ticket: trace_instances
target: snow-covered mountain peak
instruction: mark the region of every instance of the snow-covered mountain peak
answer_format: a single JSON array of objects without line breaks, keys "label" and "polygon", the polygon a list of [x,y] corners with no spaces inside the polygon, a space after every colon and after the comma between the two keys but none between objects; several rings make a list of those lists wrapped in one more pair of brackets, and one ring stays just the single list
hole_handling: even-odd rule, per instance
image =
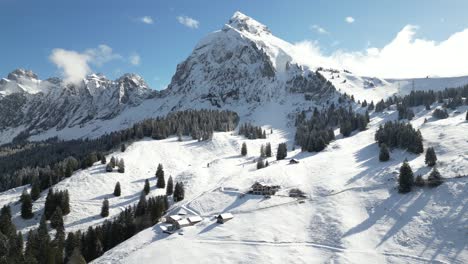
[{"label": "snow-covered mountain peak", "polygon": [[41,82],[38,78],[37,74],[29,70],[21,69],[16,69],[8,74],[6,78],[2,78],[0,81],[0,96],[8,95],[14,93],[26,93],[33,94],[37,93],[42,92],[44,87],[41,86]]},{"label": "snow-covered mountain peak", "polygon": [[233,28],[239,30],[239,31],[248,32],[252,34],[258,35],[265,34],[271,34],[270,30],[264,25],[250,17],[238,11],[234,13],[234,14],[231,18],[228,23],[223,29],[226,30],[230,28]]},{"label": "snow-covered mountain peak", "polygon": [[19,68],[20,69],[16,69],[8,74],[7,78],[10,80],[20,81],[20,80],[25,78],[30,80],[33,79],[38,80],[38,76],[32,71]]}]

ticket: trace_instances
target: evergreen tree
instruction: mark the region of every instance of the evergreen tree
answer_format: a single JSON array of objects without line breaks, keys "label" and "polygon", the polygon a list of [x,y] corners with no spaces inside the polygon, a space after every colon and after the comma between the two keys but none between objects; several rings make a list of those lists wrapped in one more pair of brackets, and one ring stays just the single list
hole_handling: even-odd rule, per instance
[{"label": "evergreen tree", "polygon": [[287,147],[286,143],[280,143],[278,146],[276,158],[277,160],[281,160],[287,157]]},{"label": "evergreen tree", "polygon": [[120,182],[117,182],[115,186],[113,194],[117,197],[121,195],[121,191]]},{"label": "evergreen tree", "polygon": [[135,214],[135,216],[143,216],[145,214],[147,207],[147,203],[146,196],[144,192],[142,192],[140,196],[139,202],[138,203],[136,207]]},{"label": "evergreen tree", "polygon": [[417,175],[415,180],[414,185],[420,187],[424,187],[425,183],[425,182],[421,175]]},{"label": "evergreen tree", "polygon": [[106,172],[112,172],[113,171],[113,167],[110,161],[106,166]]},{"label": "evergreen tree", "polygon": [[125,144],[121,144],[121,152],[125,152],[126,148]]},{"label": "evergreen tree", "polygon": [[184,186],[182,182],[177,182],[175,186],[173,197],[174,201],[176,202],[180,201],[184,199],[185,193]]},{"label": "evergreen tree", "polygon": [[9,205],[4,205],[0,211],[0,232],[8,238],[13,238],[16,234],[16,228],[11,219],[12,218],[11,209]]},{"label": "evergreen tree", "polygon": [[432,187],[436,187],[440,185],[443,181],[441,176],[437,168],[433,168],[433,169],[428,177],[427,184],[428,182],[428,186]]},{"label": "evergreen tree", "polygon": [[[468,121],[468,111],[466,112],[465,121]],[[464,99],[466,100],[467,103],[468,101],[468,99]]]},{"label": "evergreen tree", "polygon": [[410,192],[414,182],[414,176],[411,168],[407,161],[405,160],[400,169],[399,182],[399,192],[401,193],[405,193]]},{"label": "evergreen tree", "polygon": [[103,217],[105,217],[109,216],[109,202],[107,198],[105,200],[104,198],[101,209],[101,214],[99,214]]},{"label": "evergreen tree", "polygon": [[80,248],[75,248],[67,263],[68,264],[85,264],[87,263],[84,258],[79,249]]},{"label": "evergreen tree", "polygon": [[36,180],[33,180],[31,187],[31,198],[34,202],[35,201],[40,197],[41,190],[40,186],[40,182],[39,182],[36,177]]},{"label": "evergreen tree", "polygon": [[268,157],[271,157],[272,155],[271,145],[270,143],[266,143],[265,151],[265,155]]},{"label": "evergreen tree", "polygon": [[265,165],[263,161],[263,159],[258,159],[257,164],[257,169],[261,169],[265,167]]},{"label": "evergreen tree", "polygon": [[245,142],[243,142],[242,145],[241,150],[241,154],[242,156],[246,156],[247,154],[247,146]]},{"label": "evergreen tree", "polygon": [[110,166],[111,164],[112,168],[115,168],[117,166],[117,162],[115,157],[113,155],[110,160]]},{"label": "evergreen tree", "polygon": [[148,178],[147,180],[146,178],[144,186],[143,191],[145,194],[146,195],[148,195],[150,191],[150,186]]},{"label": "evergreen tree", "polygon": [[166,191],[166,195],[169,196],[173,194],[174,190],[174,186],[172,176],[170,176],[167,183]]},{"label": "evergreen tree", "polygon": [[268,159],[267,161],[266,159],[265,166],[266,167],[270,166],[269,165]]},{"label": "evergreen tree", "polygon": [[50,224],[53,229],[62,229],[64,228],[63,215],[62,211],[60,207],[56,207],[56,209],[52,216],[51,215]]},{"label": "evergreen tree", "polygon": [[382,143],[380,147],[379,160],[383,162],[386,161],[388,161],[390,158],[390,154],[388,148],[385,143]]},{"label": "evergreen tree", "polygon": [[23,192],[21,199],[22,204],[21,207],[21,214],[22,218],[27,219],[29,219],[33,217],[34,215],[32,211],[32,199],[29,193],[26,191],[27,192]]},{"label": "evergreen tree", "polygon": [[157,178],[156,187],[159,188],[165,188],[165,182],[163,166],[162,164],[158,164],[157,170],[156,173],[156,180]]},{"label": "evergreen tree", "polygon": [[101,164],[103,164],[103,165],[107,163],[105,155],[102,155],[101,160]]},{"label": "evergreen tree", "polygon": [[437,160],[437,156],[436,155],[433,147],[428,147],[426,151],[425,160],[426,165],[430,166],[431,167],[435,165]]},{"label": "evergreen tree", "polygon": [[121,159],[120,159],[117,165],[118,167],[118,172],[120,173],[124,173],[125,171],[125,166],[123,158]]},{"label": "evergreen tree", "polygon": [[266,156],[264,145],[262,144],[260,148],[260,156],[261,158],[265,158]]}]

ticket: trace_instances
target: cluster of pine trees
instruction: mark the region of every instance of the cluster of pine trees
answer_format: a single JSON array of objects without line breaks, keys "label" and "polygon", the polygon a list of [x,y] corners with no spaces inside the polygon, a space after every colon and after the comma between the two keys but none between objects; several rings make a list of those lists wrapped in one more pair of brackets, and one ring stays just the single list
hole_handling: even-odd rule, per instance
[{"label": "cluster of pine trees", "polygon": [[398,191],[401,193],[407,193],[411,191],[413,186],[424,187],[424,186],[435,187],[439,186],[443,181],[442,177],[439,171],[434,167],[428,177],[426,181],[419,175],[415,178],[412,169],[406,159],[400,168],[400,172],[398,180]]},{"label": "cluster of pine trees", "polygon": [[340,107],[336,108],[333,102],[329,107],[320,111],[316,107],[314,110],[310,118],[307,120],[305,111],[301,112],[296,118],[296,128],[295,141],[297,145],[300,145],[303,151],[316,152],[323,150],[331,141],[335,139],[334,128],[340,126],[340,132],[345,136],[349,136],[352,131],[358,130],[362,131],[365,130],[369,121],[369,116],[367,112],[364,114],[355,113],[351,108]]},{"label": "cluster of pine trees", "polygon": [[66,257],[70,256],[77,247],[87,262],[89,262],[99,257],[105,252],[131,237],[142,230],[156,224],[167,209],[169,205],[166,196],[160,196],[147,198],[143,192],[137,205],[128,207],[114,219],[105,222],[101,225],[94,227],[89,227],[87,231],[83,233],[79,231],[74,233],[69,233],[65,242]]},{"label": "cluster of pine trees", "polygon": [[46,198],[44,209],[44,215],[46,219],[46,220],[50,220],[52,216],[58,208],[59,209],[60,209],[62,215],[66,215],[70,213],[69,195],[68,190],[62,190],[54,191],[53,188],[50,188]]},{"label": "cluster of pine trees", "polygon": [[380,125],[375,135],[375,139],[381,147],[382,144],[384,144],[388,147],[396,147],[406,149],[411,152],[417,154],[424,152],[423,145],[423,139],[420,131],[414,129],[410,123],[403,123],[395,121],[396,122],[388,121],[384,125]]},{"label": "cluster of pine trees", "polygon": [[[117,171],[120,173],[124,173],[125,171],[125,163],[123,158],[119,159],[112,156],[109,162],[106,166],[106,172],[113,172],[114,168],[117,167]],[[101,161],[102,164],[105,164],[105,158],[103,155],[103,159]],[[123,144],[122,146],[124,146]]]},{"label": "cluster of pine trees", "polygon": [[264,130],[259,126],[255,126],[250,123],[245,123],[239,126],[239,135],[242,135],[249,139],[266,139],[266,131]]},{"label": "cluster of pine trees", "polygon": [[448,114],[446,109],[443,109],[437,108],[433,111],[432,116],[435,118],[439,119],[443,119],[448,118],[449,115]]},{"label": "cluster of pine trees", "polygon": [[42,191],[69,176],[76,170],[90,167],[96,162],[103,159],[104,155],[113,149],[124,146],[125,151],[125,143],[148,137],[155,139],[162,139],[172,135],[187,135],[195,139],[204,140],[210,139],[214,131],[232,131],[237,125],[240,119],[235,112],[229,111],[207,110],[187,110],[169,114],[165,117],[145,120],[135,124],[129,128],[107,134],[95,139],[83,139],[63,141],[53,138],[39,142],[28,142],[24,140],[16,140],[12,143],[0,147],[0,191],[32,183],[34,178],[37,177]]}]

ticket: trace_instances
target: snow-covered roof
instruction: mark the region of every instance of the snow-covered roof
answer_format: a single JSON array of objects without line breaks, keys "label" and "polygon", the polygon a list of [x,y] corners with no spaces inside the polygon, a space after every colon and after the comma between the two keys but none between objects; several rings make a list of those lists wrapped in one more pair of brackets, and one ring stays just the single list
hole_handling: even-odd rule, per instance
[{"label": "snow-covered roof", "polygon": [[189,221],[186,219],[181,219],[177,221],[176,221],[179,226],[190,225]]},{"label": "snow-covered roof", "polygon": [[178,221],[182,219],[183,218],[179,215],[171,215],[167,217],[169,219],[174,221]]},{"label": "snow-covered roof", "polygon": [[191,216],[193,217],[189,217],[187,218],[189,222],[193,223],[202,221],[203,219],[202,217],[198,216]]},{"label": "snow-covered roof", "polygon": [[225,219],[229,219],[233,218],[233,215],[230,213],[225,213],[218,215],[218,218]]}]

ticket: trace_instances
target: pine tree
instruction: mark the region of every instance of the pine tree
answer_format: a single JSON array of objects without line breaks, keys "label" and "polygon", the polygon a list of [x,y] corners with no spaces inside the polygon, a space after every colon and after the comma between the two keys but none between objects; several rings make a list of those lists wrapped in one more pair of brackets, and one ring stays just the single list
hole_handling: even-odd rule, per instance
[{"label": "pine tree", "polygon": [[429,147],[428,149],[427,147],[425,158],[425,164],[431,167],[435,165],[437,160],[437,156],[436,155],[433,147]]},{"label": "pine tree", "polygon": [[35,180],[33,180],[31,187],[31,199],[34,201],[36,201],[40,196],[41,191],[40,184],[39,180],[36,177]]},{"label": "pine tree", "polygon": [[271,157],[272,155],[271,144],[269,143],[267,143],[265,149],[265,153],[266,157]]},{"label": "pine tree", "polygon": [[114,156],[112,156],[110,162],[110,166],[111,164],[112,168],[115,168],[117,164],[116,159]]},{"label": "pine tree", "polygon": [[60,203],[60,205],[63,215],[68,215],[70,212],[70,201],[69,194],[68,190],[64,190],[66,191],[62,191],[62,197]]},{"label": "pine tree", "polygon": [[109,216],[109,202],[107,198],[105,200],[104,198],[101,209],[101,214],[99,214],[103,217],[105,217]]},{"label": "pine tree", "polygon": [[1,233],[9,238],[11,238],[16,235],[16,228],[11,219],[12,218],[11,209],[9,205],[4,205],[0,211],[0,233]]},{"label": "pine tree", "polygon": [[156,173],[156,180],[157,178],[156,187],[159,188],[165,188],[165,184],[164,173],[163,166],[162,164],[158,164],[157,170]]},{"label": "pine tree", "polygon": [[64,228],[63,215],[62,211],[60,207],[56,207],[56,209],[52,216],[51,215],[50,223],[52,228],[55,229],[62,229]]},{"label": "pine tree", "polygon": [[[466,112],[465,121],[468,121],[468,111]],[[467,103],[468,101],[468,99],[464,99],[466,100]]]},{"label": "pine tree", "polygon": [[242,144],[241,151],[241,155],[244,156],[248,155],[247,154],[247,146],[245,142],[243,143]]},{"label": "pine tree", "polygon": [[120,182],[117,182],[115,186],[113,194],[117,197],[121,195],[121,189]]},{"label": "pine tree", "polygon": [[399,182],[399,192],[401,193],[405,193],[410,192],[414,182],[414,176],[411,168],[407,161],[405,160],[400,169]]},{"label": "pine tree", "polygon": [[264,145],[262,143],[260,150],[260,156],[261,158],[265,158],[266,156]]},{"label": "pine tree", "polygon": [[21,199],[22,203],[21,208],[21,214],[22,218],[27,219],[29,219],[33,217],[34,215],[32,211],[32,199],[29,193],[26,191],[27,192],[23,192]]},{"label": "pine tree", "polygon": [[174,190],[174,186],[172,176],[170,176],[167,183],[166,191],[166,195],[169,196],[173,194]]},{"label": "pine tree", "polygon": [[180,201],[184,199],[185,193],[184,187],[182,182],[177,182],[175,186],[173,197],[174,201],[176,202]]},{"label": "pine tree", "polygon": [[415,180],[414,185],[420,187],[424,187],[425,183],[425,182],[421,175],[417,175]]},{"label": "pine tree", "polygon": [[390,154],[388,148],[385,143],[382,143],[380,147],[379,160],[380,161],[385,162],[383,161],[388,161],[390,158]]},{"label": "pine tree", "polygon": [[125,144],[121,144],[121,152],[125,152],[126,148]]},{"label": "pine tree", "polygon": [[145,214],[147,207],[147,203],[146,196],[143,191],[140,196],[140,198],[138,203],[136,207],[135,214],[135,216],[143,216]]},{"label": "pine tree", "polygon": [[120,159],[117,165],[118,167],[118,172],[120,173],[124,173],[125,171],[125,167],[124,160],[122,159]]},{"label": "pine tree", "polygon": [[265,166],[266,167],[270,166],[269,165],[268,159],[267,161],[266,159]]},{"label": "pine tree", "polygon": [[67,264],[85,264],[87,263],[84,258],[79,249],[80,248],[75,248],[73,251],[72,255],[71,255]]},{"label": "pine tree", "polygon": [[106,172],[112,172],[113,171],[113,167],[110,161],[106,166]]},{"label": "pine tree", "polygon": [[428,186],[432,187],[436,187],[440,185],[443,181],[441,176],[437,168],[433,168],[433,169],[428,177],[427,184],[428,182]]},{"label": "pine tree", "polygon": [[263,159],[258,159],[257,164],[257,169],[261,169],[265,167],[265,165],[263,161]]},{"label": "pine tree", "polygon": [[145,194],[146,195],[148,195],[150,191],[150,186],[148,178],[147,180],[146,178],[144,186],[143,191]]},{"label": "pine tree", "polygon": [[101,160],[101,164],[103,164],[103,165],[107,163],[105,155],[102,155]]},{"label": "pine tree", "polygon": [[280,143],[278,146],[276,158],[277,160],[281,160],[287,157],[287,147],[286,143]]}]

